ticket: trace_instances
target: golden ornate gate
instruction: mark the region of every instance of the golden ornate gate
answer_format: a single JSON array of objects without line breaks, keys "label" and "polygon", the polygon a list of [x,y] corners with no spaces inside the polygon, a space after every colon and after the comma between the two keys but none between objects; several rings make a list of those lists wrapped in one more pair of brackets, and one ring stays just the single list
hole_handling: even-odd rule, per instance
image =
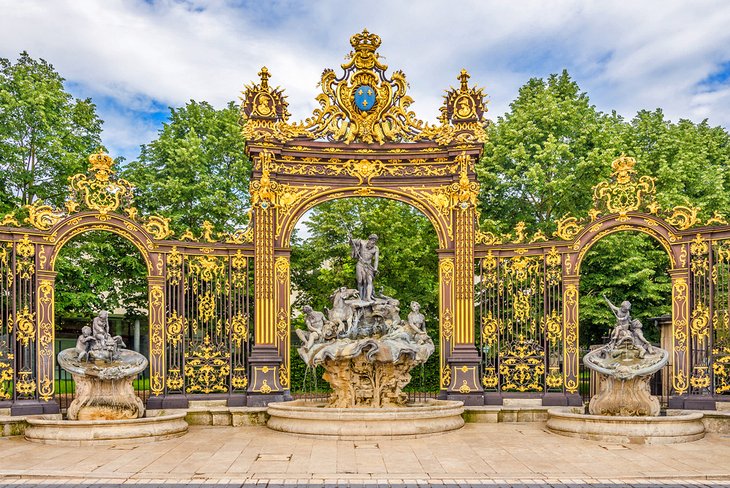
[{"label": "golden ornate gate", "polygon": [[365,31],[350,38],[353,49],[338,75],[328,68],[322,75],[318,109],[304,122],[290,124],[284,92],[269,85],[270,73],[262,67],[259,82],[246,88],[242,105],[246,149],[254,164],[250,187],[252,221],[247,229],[219,236],[209,225],[174,237],[164,216],[140,216],[134,205],[131,184],[116,176],[109,155],[91,155],[89,173],[72,176],[65,209],[55,209],[38,202],[28,207],[24,222],[9,214],[0,221],[0,408],[10,407],[13,414],[57,412],[54,396],[54,264],[61,247],[73,237],[90,230],[112,231],[133,242],[144,258],[148,272],[151,396],[147,408],[185,407],[191,398],[225,398],[229,405],[259,405],[288,398],[290,382],[290,236],[297,221],[307,210],[324,201],[353,197],[385,197],[410,204],[428,216],[438,236],[441,394],[473,404],[500,404],[505,396],[537,396],[545,404],[578,404],[579,277],[582,259],[594,243],[608,234],[628,230],[643,232],[658,240],[670,256],[672,285],[671,407],[710,408],[718,396],[730,392],[730,227],[721,214],[701,223],[694,208],[678,207],[665,212],[654,202],[654,179],[638,175],[634,159],[623,157],[613,162],[613,177],[595,188],[595,203],[584,218],[564,216],[551,239],[540,233],[528,237],[520,224],[511,235],[500,236],[478,231],[477,184],[474,166],[481,156],[486,108],[482,89],[470,87],[465,70],[458,75],[459,86],[447,92],[437,126],[421,122],[411,110],[404,73],[396,71],[389,75],[377,52],[381,39]]}]

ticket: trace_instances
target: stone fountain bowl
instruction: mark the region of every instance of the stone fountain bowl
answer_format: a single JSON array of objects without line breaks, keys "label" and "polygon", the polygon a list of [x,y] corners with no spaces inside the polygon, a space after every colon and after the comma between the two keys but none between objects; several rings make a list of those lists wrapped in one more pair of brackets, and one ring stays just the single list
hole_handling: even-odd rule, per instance
[{"label": "stone fountain bowl", "polygon": [[25,439],[35,443],[66,446],[84,446],[130,444],[137,444],[172,439],[186,434],[188,430],[188,425],[185,419],[186,412],[160,412],[156,415],[152,415],[140,418],[116,420],[65,420],[49,418],[27,418],[28,425],[25,431]]},{"label": "stone fountain bowl", "polygon": [[628,379],[632,377],[650,375],[655,373],[664,367],[668,362],[669,356],[669,352],[663,349],[655,348],[653,354],[647,353],[644,358],[640,358],[633,350],[630,350],[631,354],[623,354],[624,349],[615,349],[615,354],[607,357],[601,357],[605,348],[597,348],[587,353],[583,358],[583,362],[587,367],[605,375],[614,376],[620,379]]},{"label": "stone fountain bowl", "polygon": [[416,437],[446,432],[460,428],[465,424],[462,415],[464,411],[463,402],[429,399],[422,403],[414,403],[404,407],[364,408],[326,408],[324,403],[307,402],[302,400],[269,404],[267,412],[270,417],[266,425],[274,430],[302,435],[319,436],[341,439],[400,438]]},{"label": "stone fountain bowl", "polygon": [[120,350],[117,359],[109,362],[98,360],[79,360],[77,350],[72,348],[61,351],[58,356],[58,361],[61,367],[75,375],[94,377],[104,380],[112,380],[136,376],[147,368],[148,364],[148,360],[142,355],[134,351],[124,349]]},{"label": "stone fountain bowl", "polygon": [[705,436],[705,429],[702,419],[704,414],[691,412],[670,416],[614,416],[570,413],[559,409],[549,409],[546,427],[549,431],[560,435],[617,444],[670,444],[691,442],[701,439]]}]

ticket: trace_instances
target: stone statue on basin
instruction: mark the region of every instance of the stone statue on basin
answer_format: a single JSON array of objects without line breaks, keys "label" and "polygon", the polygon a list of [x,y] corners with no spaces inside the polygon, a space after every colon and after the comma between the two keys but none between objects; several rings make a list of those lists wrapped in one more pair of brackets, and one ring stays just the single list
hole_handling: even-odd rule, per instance
[{"label": "stone statue on basin", "polygon": [[337,408],[405,406],[408,396],[402,390],[411,380],[410,369],[424,363],[434,351],[434,345],[425,328],[425,317],[421,314],[418,302],[411,302],[411,310],[406,321],[400,318],[400,302],[392,297],[374,293],[374,277],[377,272],[379,254],[376,235],[372,235],[366,240],[350,240],[353,258],[357,259],[356,276],[358,290],[340,286],[330,297],[333,305],[323,313],[314,310],[309,305],[303,308],[307,330],[295,330],[303,344],[297,351],[309,367],[322,365],[325,370],[324,379],[329,382],[333,390],[328,406]]},{"label": "stone statue on basin", "polygon": [[658,371],[667,364],[669,356],[668,351],[653,346],[645,339],[640,320],[631,318],[631,303],[625,300],[617,307],[603,296],[617,320],[608,343],[589,352],[583,359],[585,365],[599,374],[600,382],[600,390],[589,402],[589,413],[599,415],[642,416],[657,416],[660,412],[659,400],[650,394],[650,379]]},{"label": "stone statue on basin", "polygon": [[66,417],[70,420],[112,420],[138,418],[144,416],[144,404],[134,391],[132,382],[148,365],[147,359],[139,353],[125,349],[125,345],[120,336],[113,336],[109,333],[108,312],[102,311],[93,320],[91,326],[84,326],[75,347],[61,351],[58,356],[59,364],[73,375],[76,387],[75,397],[68,409]]}]

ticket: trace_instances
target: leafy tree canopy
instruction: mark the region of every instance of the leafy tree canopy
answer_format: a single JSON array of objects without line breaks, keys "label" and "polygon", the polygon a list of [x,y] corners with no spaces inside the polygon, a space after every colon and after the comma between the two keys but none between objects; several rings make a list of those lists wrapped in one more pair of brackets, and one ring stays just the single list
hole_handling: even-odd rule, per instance
[{"label": "leafy tree canopy", "polygon": [[90,99],[81,100],[73,98],[64,88],[64,80],[48,62],[31,58],[27,52],[23,52],[14,64],[7,59],[0,58],[0,213],[10,212],[37,199],[61,207],[66,194],[67,178],[76,173],[85,171],[87,156],[100,148],[101,121],[98,117],[95,106]]},{"label": "leafy tree canopy", "polygon": [[231,231],[242,227],[247,223],[248,191],[250,164],[245,154],[244,140],[240,133],[238,107],[232,102],[219,111],[206,102],[190,101],[186,106],[170,110],[170,119],[159,132],[157,139],[142,147],[139,160],[129,163],[123,175],[136,186],[135,197],[140,211],[148,213],[159,213],[172,219],[171,226],[178,236],[187,228],[197,232],[205,220],[211,221],[217,231]]},{"label": "leafy tree canopy", "polygon": [[139,250],[128,240],[116,234],[102,231],[92,231],[78,236],[64,245],[56,261],[55,269],[58,273],[56,284],[56,313],[58,319],[82,317],[86,318],[100,310],[112,311],[124,307],[126,316],[138,316],[147,315],[147,270]]}]

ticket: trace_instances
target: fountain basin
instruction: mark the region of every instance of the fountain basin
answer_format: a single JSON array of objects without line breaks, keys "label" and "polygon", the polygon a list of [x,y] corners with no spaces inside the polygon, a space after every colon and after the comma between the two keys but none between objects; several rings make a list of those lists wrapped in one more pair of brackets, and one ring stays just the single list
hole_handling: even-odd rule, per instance
[{"label": "fountain basin", "polygon": [[547,427],[549,431],[560,435],[617,444],[669,444],[690,442],[702,439],[705,435],[705,429],[702,419],[703,413],[687,413],[671,416],[613,416],[569,413],[556,409],[549,409],[548,414]]},{"label": "fountain basin", "polygon": [[68,420],[36,418],[27,418],[28,425],[25,430],[25,439],[32,442],[55,445],[80,446],[136,443],[165,440],[182,436],[188,432],[188,425],[185,420],[186,412],[177,413],[131,419],[113,420]]},{"label": "fountain basin", "polygon": [[358,439],[380,437],[413,437],[440,433],[458,429],[464,425],[462,414],[464,410],[463,403],[459,401],[452,401],[429,399],[423,403],[411,404],[405,407],[361,408],[326,408],[323,403],[314,403],[301,400],[269,404],[267,411],[270,417],[266,425],[274,430],[296,434],[329,437],[340,439]]}]

